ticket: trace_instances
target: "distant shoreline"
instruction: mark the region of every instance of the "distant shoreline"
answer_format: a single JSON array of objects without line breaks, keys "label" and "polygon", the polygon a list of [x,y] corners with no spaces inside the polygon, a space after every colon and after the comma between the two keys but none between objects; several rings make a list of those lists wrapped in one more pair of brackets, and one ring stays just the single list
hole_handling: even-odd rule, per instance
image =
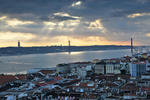
[{"label": "distant shoreline", "polygon": [[40,54],[55,53],[68,52],[68,53],[71,52],[89,51],[107,50],[117,50],[126,49],[130,49],[130,46],[124,46],[108,45],[110,46],[106,45],[108,46],[70,46],[70,51],[69,51],[69,47],[67,46],[58,46],[42,47],[12,47],[0,48],[0,56],[14,56],[23,55],[36,54]]},{"label": "distant shoreline", "polygon": [[[8,54],[4,55],[0,55],[0,57],[7,56],[21,56],[26,55],[39,54],[43,54],[56,53],[69,53],[69,52],[61,51],[59,52],[55,52],[41,53],[35,53],[25,54],[21,54],[7,55]],[[81,50],[79,51],[71,51],[70,53],[71,55],[71,52],[77,52],[90,51],[99,51],[101,50]],[[100,51],[114,50],[125,50],[123,49],[107,49],[103,50]],[[128,49],[130,48],[125,48]]]}]

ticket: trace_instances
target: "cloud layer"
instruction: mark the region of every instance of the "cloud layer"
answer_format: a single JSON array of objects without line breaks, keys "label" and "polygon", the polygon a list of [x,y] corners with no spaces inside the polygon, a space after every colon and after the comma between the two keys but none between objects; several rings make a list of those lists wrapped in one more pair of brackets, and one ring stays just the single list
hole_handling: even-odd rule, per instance
[{"label": "cloud layer", "polygon": [[14,46],[19,39],[25,46],[38,45],[38,46],[53,45],[67,45],[67,41],[70,40],[73,45],[113,45],[111,44],[118,45],[126,45],[130,44],[130,38],[133,37],[137,45],[149,45],[150,41],[150,27],[149,29],[150,23],[150,1],[148,0],[90,0],[0,0],[0,31],[1,37],[0,41],[2,46]]}]

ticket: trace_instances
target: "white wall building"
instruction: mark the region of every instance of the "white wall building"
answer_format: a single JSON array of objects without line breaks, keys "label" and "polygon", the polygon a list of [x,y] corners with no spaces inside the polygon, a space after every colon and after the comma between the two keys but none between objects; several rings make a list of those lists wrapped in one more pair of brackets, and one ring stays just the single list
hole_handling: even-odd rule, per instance
[{"label": "white wall building", "polygon": [[96,64],[95,65],[95,73],[98,74],[117,74],[121,73],[120,68],[121,70],[121,66],[119,62],[100,62]]},{"label": "white wall building", "polygon": [[121,69],[120,63],[106,63],[106,73],[109,74],[109,73],[113,74],[117,74],[121,73],[120,69]]}]

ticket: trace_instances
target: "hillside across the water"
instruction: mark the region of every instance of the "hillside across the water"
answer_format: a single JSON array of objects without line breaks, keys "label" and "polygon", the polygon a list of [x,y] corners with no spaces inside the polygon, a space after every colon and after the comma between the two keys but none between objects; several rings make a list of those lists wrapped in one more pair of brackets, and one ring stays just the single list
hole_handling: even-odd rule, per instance
[{"label": "hillside across the water", "polygon": [[4,56],[17,55],[31,54],[35,54],[48,53],[64,52],[68,52],[83,51],[88,51],[103,50],[108,50],[123,49],[128,49],[131,47],[129,46],[124,46],[108,45],[97,45],[99,46],[95,45],[97,46],[69,46],[71,47],[65,46],[50,46],[34,47],[10,47],[0,48],[0,56]]}]

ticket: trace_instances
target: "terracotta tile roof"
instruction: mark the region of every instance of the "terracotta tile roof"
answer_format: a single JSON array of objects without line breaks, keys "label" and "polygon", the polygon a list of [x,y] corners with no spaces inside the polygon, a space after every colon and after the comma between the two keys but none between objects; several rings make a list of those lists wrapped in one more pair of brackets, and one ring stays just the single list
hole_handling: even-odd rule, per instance
[{"label": "terracotta tile roof", "polygon": [[142,87],[141,90],[146,91],[150,91],[150,87]]},{"label": "terracotta tile roof", "polygon": [[18,80],[25,80],[26,79],[26,75],[0,75],[0,85],[7,84],[5,83],[12,82]]},{"label": "terracotta tile roof", "polygon": [[43,83],[41,82],[37,82],[34,84],[41,87],[42,86],[46,86],[47,85],[44,81]]},{"label": "terracotta tile roof", "polygon": [[140,88],[138,87],[137,87],[135,83],[128,83],[122,87],[121,90],[130,90],[128,91],[134,90],[138,90]]},{"label": "terracotta tile roof", "polygon": [[114,76],[119,77],[123,79],[130,79],[131,75],[129,74],[121,75],[123,74],[117,74]]},{"label": "terracotta tile roof", "polygon": [[47,82],[43,81],[44,82],[37,82],[34,84],[41,87],[42,86],[44,86],[52,84],[56,84],[58,82],[54,80],[51,81]]},{"label": "terracotta tile roof", "polygon": [[58,82],[54,80],[51,81],[45,83],[50,84],[56,84]]},{"label": "terracotta tile roof", "polygon": [[132,93],[134,94],[124,94],[124,96],[136,96],[136,94]]},{"label": "terracotta tile roof", "polygon": [[26,80],[27,79],[27,75],[16,75],[15,77],[19,80]]},{"label": "terracotta tile roof", "polygon": [[110,87],[117,87],[118,85],[114,83],[106,83],[103,85]]},{"label": "terracotta tile roof", "polygon": [[53,78],[56,80],[62,80],[62,78],[58,76]]},{"label": "terracotta tile roof", "polygon": [[54,70],[41,70],[38,72],[40,72],[46,75],[49,74],[51,74],[55,72]]},{"label": "terracotta tile roof", "polygon": [[7,84],[5,83],[11,82],[16,80],[16,78],[12,75],[3,75],[5,76],[1,75],[0,78],[0,85]]}]

